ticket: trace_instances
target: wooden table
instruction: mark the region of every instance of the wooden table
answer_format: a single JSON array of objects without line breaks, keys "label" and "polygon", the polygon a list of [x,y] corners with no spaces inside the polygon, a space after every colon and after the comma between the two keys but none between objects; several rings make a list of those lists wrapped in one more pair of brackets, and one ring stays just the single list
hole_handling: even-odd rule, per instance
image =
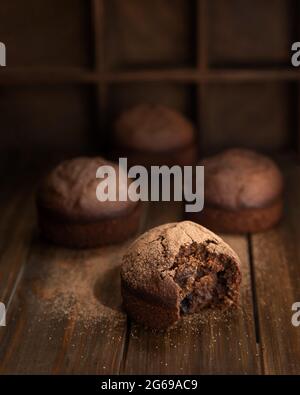
[{"label": "wooden table", "polygon": [[[300,374],[300,327],[293,327],[291,323],[291,305],[300,299],[300,169],[292,159],[284,161],[286,181],[286,207],[284,220],[277,228],[264,233],[241,236],[228,235],[223,237],[237,252],[241,258],[243,279],[240,304],[240,308],[220,320],[212,316],[201,322],[197,331],[186,321],[165,333],[156,333],[145,329],[130,321],[118,307],[121,302],[118,287],[118,269],[124,246],[116,246],[85,252],[65,250],[48,245],[40,240],[38,235],[33,201],[35,184],[43,168],[39,162],[32,168],[27,161],[14,159],[14,169],[10,158],[1,166],[0,225],[0,300],[7,306],[7,327],[0,327],[0,373],[122,373],[127,374],[150,373],[182,373],[293,374]],[[99,277],[94,281],[102,285],[100,303],[104,300],[107,309],[111,309],[117,320],[108,321],[100,316],[94,326],[87,327],[72,316],[57,321],[43,313],[43,302],[38,296],[43,289],[33,295],[32,290],[41,270],[67,261],[71,264],[79,259],[84,263],[99,259]],[[180,220],[182,216],[182,208],[176,203],[149,204],[141,231],[161,223]],[[47,275],[40,284],[47,285]]]}]

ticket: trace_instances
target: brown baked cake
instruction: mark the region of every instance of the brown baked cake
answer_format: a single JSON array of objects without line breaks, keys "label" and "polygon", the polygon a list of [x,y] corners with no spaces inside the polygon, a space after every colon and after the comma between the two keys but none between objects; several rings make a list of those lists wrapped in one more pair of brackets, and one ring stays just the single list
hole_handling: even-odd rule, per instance
[{"label": "brown baked cake", "polygon": [[156,165],[190,165],[195,164],[197,156],[197,150],[195,140],[195,132],[194,127],[190,121],[186,119],[183,115],[172,109],[164,106],[158,105],[141,104],[122,113],[115,123],[114,134],[116,149],[115,155],[119,157],[123,156],[128,158],[129,165],[139,164],[147,166]]},{"label": "brown baked cake", "polygon": [[96,178],[96,171],[99,166],[108,164],[114,166],[118,175],[119,170],[118,166],[99,157],[90,158],[81,157],[63,162],[52,171],[41,184],[37,194],[37,205],[39,226],[45,238],[59,245],[77,248],[85,248],[120,242],[133,235],[138,229],[141,211],[140,203],[131,201],[101,202],[97,200],[96,193],[97,186],[101,180]]},{"label": "brown baked cake", "polygon": [[205,197],[204,208],[202,212],[189,214],[188,218],[205,226],[217,232],[240,233],[253,233],[265,230],[275,225],[281,219],[283,208],[283,177],[278,167],[270,158],[250,150],[242,149],[231,149],[203,160],[199,165],[204,165],[205,181]]},{"label": "brown baked cake", "polygon": [[219,237],[204,227],[189,221],[167,224],[152,229],[141,236],[131,245],[124,256],[121,271],[121,287],[124,306],[129,315],[135,320],[149,327],[161,329],[168,327],[180,319],[182,315],[202,312],[204,308],[227,307],[237,303],[241,278],[239,259],[233,250]]}]

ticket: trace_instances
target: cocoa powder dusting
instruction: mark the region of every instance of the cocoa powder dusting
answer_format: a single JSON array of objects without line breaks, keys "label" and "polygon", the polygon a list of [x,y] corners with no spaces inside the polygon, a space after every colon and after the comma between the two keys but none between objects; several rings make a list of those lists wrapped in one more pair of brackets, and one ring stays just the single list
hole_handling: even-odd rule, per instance
[{"label": "cocoa powder dusting", "polygon": [[39,299],[43,312],[51,319],[61,320],[67,318],[82,322],[85,327],[89,327],[96,324],[103,319],[111,319],[115,321],[124,321],[125,315],[122,311],[121,305],[120,280],[119,268],[122,255],[126,246],[122,247],[108,247],[91,251],[74,251],[55,248],[48,248],[46,259],[41,249],[36,264],[42,265],[39,276],[34,282],[32,289],[33,295]]}]

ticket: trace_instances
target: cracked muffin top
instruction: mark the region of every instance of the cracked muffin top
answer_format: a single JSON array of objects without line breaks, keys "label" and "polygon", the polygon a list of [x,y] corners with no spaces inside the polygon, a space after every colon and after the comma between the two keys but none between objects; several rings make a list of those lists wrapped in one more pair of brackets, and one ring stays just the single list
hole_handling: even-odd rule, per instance
[{"label": "cracked muffin top", "polygon": [[158,303],[162,301],[166,305],[179,307],[179,305],[186,297],[192,293],[199,281],[203,281],[204,292],[207,292],[207,283],[225,274],[224,282],[228,282],[228,290],[221,297],[236,300],[240,280],[239,259],[235,252],[219,237],[212,232],[198,224],[188,221],[182,222],[165,224],[152,229],[141,236],[130,246],[124,256],[121,271],[122,286],[142,297]]},{"label": "cracked muffin top", "polygon": [[250,150],[234,148],[236,149],[230,149],[211,157],[202,160],[200,165],[204,165],[205,179],[205,204],[214,207],[219,207],[231,210],[236,210],[246,208],[260,208],[265,207],[272,203],[281,196],[283,188],[283,177],[278,167],[270,158]]},{"label": "cracked muffin top", "polygon": [[125,147],[142,151],[159,152],[178,149],[186,146],[190,144],[194,141],[195,135],[194,128],[191,122],[178,112],[170,108],[160,105],[142,104],[123,112],[115,124],[115,135],[117,143]]},{"label": "cracked muffin top", "polygon": [[[127,212],[135,207],[138,202],[126,201],[109,201],[101,202],[97,199],[96,192],[97,187],[102,179],[96,178],[96,173],[99,166],[109,165],[113,167],[116,172],[117,188],[116,192],[118,197],[119,186],[118,175],[120,170],[118,165],[108,161],[100,157],[81,157],[65,161],[58,165],[43,181],[38,189],[37,198],[37,203],[39,207],[52,216],[71,221],[92,221],[100,219],[111,218],[126,214]],[[120,187],[127,188],[126,183],[122,182]]]}]

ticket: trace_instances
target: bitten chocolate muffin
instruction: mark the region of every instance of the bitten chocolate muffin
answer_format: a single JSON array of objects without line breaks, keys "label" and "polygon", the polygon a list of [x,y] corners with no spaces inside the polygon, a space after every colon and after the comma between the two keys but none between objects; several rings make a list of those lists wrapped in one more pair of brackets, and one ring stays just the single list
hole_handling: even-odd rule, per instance
[{"label": "bitten chocolate muffin", "polygon": [[170,326],[177,321],[185,314],[199,313],[205,308],[228,307],[237,303],[241,278],[239,266],[239,259],[233,250],[219,237],[204,227],[189,221],[166,224],[152,229],[141,236],[131,245],[124,256],[121,271],[121,287],[124,306],[129,315],[135,320],[149,327],[162,329]]},{"label": "bitten chocolate muffin", "polygon": [[178,112],[166,106],[142,104],[128,110],[122,113],[115,123],[114,134],[116,149],[116,155],[128,157],[129,165],[137,164],[149,166],[154,165],[190,165],[195,163],[197,155],[195,139],[195,131],[191,122]]},{"label": "bitten chocolate muffin", "polygon": [[205,197],[204,208],[202,212],[190,214],[188,218],[205,226],[217,232],[242,233],[263,231],[275,225],[281,219],[283,208],[283,177],[277,165],[269,158],[253,151],[244,149],[232,149],[203,160],[200,164],[204,165],[205,181]]},{"label": "bitten chocolate muffin", "polygon": [[141,211],[140,203],[129,201],[111,201],[101,202],[97,200],[96,191],[98,185],[101,180],[96,178],[96,172],[99,166],[110,165],[114,167],[118,176],[119,170],[117,165],[107,161],[100,157],[89,158],[81,157],[63,162],[50,173],[41,184],[37,194],[37,205],[39,226],[44,237],[57,244],[69,247],[81,248],[94,247],[123,241],[134,234],[138,229]]}]

